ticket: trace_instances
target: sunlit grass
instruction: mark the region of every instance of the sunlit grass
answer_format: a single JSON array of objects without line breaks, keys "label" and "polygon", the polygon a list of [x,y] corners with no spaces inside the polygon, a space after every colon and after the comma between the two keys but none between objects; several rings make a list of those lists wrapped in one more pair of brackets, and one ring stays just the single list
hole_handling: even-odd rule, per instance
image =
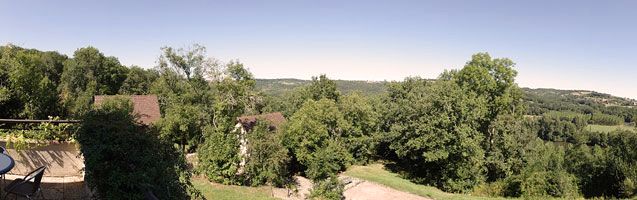
[{"label": "sunlit grass", "polygon": [[600,125],[598,125],[591,124],[586,127],[586,130],[597,132],[607,132],[605,133],[611,132],[617,130],[629,130],[636,131],[635,127],[631,126],[621,125],[612,126]]},{"label": "sunlit grass", "polygon": [[458,194],[446,193],[435,187],[428,186],[417,184],[402,178],[398,174],[390,172],[384,169],[383,165],[379,164],[372,164],[367,166],[351,166],[345,173],[345,175],[369,181],[381,184],[394,189],[407,192],[421,196],[441,200],[449,199],[452,200],[475,199],[505,199],[503,198],[497,198],[481,197],[464,194]]},{"label": "sunlit grass", "polygon": [[232,186],[212,183],[202,178],[193,178],[192,181],[194,187],[201,191],[204,196],[209,200],[271,200],[275,200],[278,198],[271,197],[271,189],[268,187],[258,187],[236,186]]}]

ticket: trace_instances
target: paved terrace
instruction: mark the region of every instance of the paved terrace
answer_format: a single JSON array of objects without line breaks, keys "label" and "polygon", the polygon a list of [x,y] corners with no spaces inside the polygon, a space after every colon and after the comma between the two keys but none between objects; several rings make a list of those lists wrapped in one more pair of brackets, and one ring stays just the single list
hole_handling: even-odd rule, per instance
[{"label": "paved terrace", "polygon": [[[2,188],[11,181],[17,178],[22,178],[27,174],[40,166],[46,166],[47,168],[43,177],[41,186],[45,199],[90,199],[90,192],[84,184],[83,167],[84,169],[83,159],[74,143],[54,143],[45,147],[38,147],[33,149],[23,150],[7,149],[8,154],[15,160],[15,166],[10,172],[6,174],[6,182],[2,183]],[[0,142],[0,145],[5,146],[4,142]],[[13,196],[9,196],[9,199],[13,199]]]}]

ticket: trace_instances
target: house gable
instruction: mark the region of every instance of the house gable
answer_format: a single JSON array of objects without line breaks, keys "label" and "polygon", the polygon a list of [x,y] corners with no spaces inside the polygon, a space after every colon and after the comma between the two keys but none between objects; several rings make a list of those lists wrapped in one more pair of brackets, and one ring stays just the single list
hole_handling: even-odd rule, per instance
[{"label": "house gable", "polygon": [[157,95],[95,95],[94,98],[94,105],[100,105],[104,102],[109,99],[113,99],[119,97],[127,98],[130,99],[133,105],[133,112],[140,117],[137,121],[143,124],[149,125],[155,122],[161,118],[160,110]]}]

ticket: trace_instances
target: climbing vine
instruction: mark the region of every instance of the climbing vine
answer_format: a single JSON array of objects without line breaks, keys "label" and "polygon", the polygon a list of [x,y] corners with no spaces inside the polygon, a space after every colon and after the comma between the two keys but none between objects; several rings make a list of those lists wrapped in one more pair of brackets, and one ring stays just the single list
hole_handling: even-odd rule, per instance
[{"label": "climbing vine", "polygon": [[[0,138],[4,139],[6,143],[6,147],[17,149],[19,150],[33,148],[45,145],[50,141],[73,141],[77,128],[74,124],[43,122],[38,124],[21,124],[13,126],[9,128],[0,129]],[[49,121],[59,120],[59,117],[49,117]]]}]

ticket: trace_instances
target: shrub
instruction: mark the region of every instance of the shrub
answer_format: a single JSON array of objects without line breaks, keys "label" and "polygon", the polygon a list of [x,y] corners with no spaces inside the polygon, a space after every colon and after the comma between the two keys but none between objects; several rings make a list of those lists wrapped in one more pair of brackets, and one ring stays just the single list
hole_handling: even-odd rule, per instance
[{"label": "shrub", "polygon": [[203,130],[205,137],[205,142],[198,148],[199,170],[202,172],[212,181],[224,184],[241,184],[243,181],[236,175],[239,168],[240,157],[239,156],[239,141],[237,135],[226,132],[226,130],[218,130],[211,126],[206,126]]},{"label": "shrub", "polygon": [[310,199],[333,200],[339,200],[344,199],[343,193],[344,189],[344,185],[340,182],[336,176],[331,176],[329,178],[315,182],[310,194]]},{"label": "shrub", "polygon": [[557,197],[568,197],[573,198],[578,196],[578,189],[575,176],[571,174],[561,171],[552,171],[550,172],[532,172],[514,176],[506,179],[505,182],[504,195],[511,197],[542,197],[546,196]]},{"label": "shrub", "polygon": [[330,140],[326,142],[324,147],[317,149],[312,153],[299,158],[299,161],[307,167],[305,173],[307,177],[313,180],[320,180],[328,178],[331,176],[335,175],[339,172],[344,171],[348,167],[352,160],[352,157],[342,143],[335,140]]},{"label": "shrub", "polygon": [[504,196],[504,187],[506,186],[504,181],[497,181],[495,182],[487,183],[483,183],[479,185],[474,188],[471,194],[476,196],[480,196],[497,197]]},{"label": "shrub", "polygon": [[96,191],[99,198],[106,199],[143,199],[144,192],[151,191],[161,199],[189,199],[191,195],[197,196],[198,192],[192,187],[184,156],[174,148],[173,144],[158,139],[158,135],[146,127],[135,122],[135,117],[131,115],[132,106],[128,100],[112,100],[104,103],[101,107],[92,109],[85,114],[84,119],[79,129],[77,139],[80,144],[80,148],[85,160],[86,179],[89,186]]}]

